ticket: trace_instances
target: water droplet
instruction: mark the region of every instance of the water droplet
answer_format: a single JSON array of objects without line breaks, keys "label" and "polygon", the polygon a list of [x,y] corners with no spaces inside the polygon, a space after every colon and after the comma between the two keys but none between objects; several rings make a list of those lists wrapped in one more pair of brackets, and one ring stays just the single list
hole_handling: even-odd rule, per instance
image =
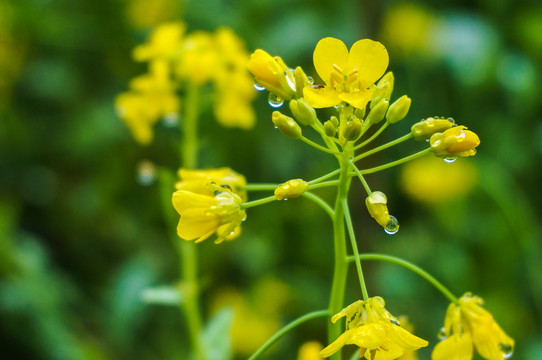
[{"label": "water droplet", "polygon": [[179,122],[179,117],[177,113],[170,113],[166,115],[163,118],[162,122],[165,127],[169,128],[173,128],[177,126]]},{"label": "water droplet", "polygon": [[264,91],[265,89],[264,87],[257,83],[257,81],[255,81],[254,84],[254,88],[258,91]]},{"label": "water droplet", "polygon": [[447,337],[445,332],[445,328],[443,326],[439,331],[437,335],[437,336],[441,341],[446,339]]},{"label": "water droplet", "polygon": [[448,117],[447,120],[453,124],[455,124],[455,120],[451,117]]},{"label": "water droplet", "polygon": [[395,325],[400,326],[400,324],[397,320],[390,318],[390,322]]},{"label": "water droplet", "polygon": [[155,183],[156,179],[156,167],[151,161],[147,160],[143,160],[138,164],[137,171],[137,181],[140,185],[145,186],[150,186]]},{"label": "water droplet", "polygon": [[314,79],[312,77],[308,76],[307,79],[308,83],[311,85],[315,84],[314,83]]},{"label": "water droplet", "polygon": [[503,357],[506,359],[510,358],[513,354],[513,347],[509,345],[503,344],[499,344],[499,348],[502,353]]},{"label": "water droplet", "polygon": [[430,142],[430,139],[428,139],[424,140],[428,143]]},{"label": "water droplet", "polygon": [[384,230],[387,234],[392,235],[398,232],[399,228],[399,223],[397,219],[393,216],[390,215],[390,219]]},{"label": "water droplet", "polygon": [[284,104],[284,100],[278,96],[272,93],[269,93],[268,100],[269,105],[274,108],[279,108]]},{"label": "water droplet", "polygon": [[294,70],[292,69],[288,69],[288,70],[284,72],[285,77],[287,81],[289,87],[294,91],[296,91],[296,89]]},{"label": "water droplet", "polygon": [[449,158],[444,158],[444,161],[447,163],[454,163],[452,162],[456,161],[457,158],[453,157],[447,157]]}]

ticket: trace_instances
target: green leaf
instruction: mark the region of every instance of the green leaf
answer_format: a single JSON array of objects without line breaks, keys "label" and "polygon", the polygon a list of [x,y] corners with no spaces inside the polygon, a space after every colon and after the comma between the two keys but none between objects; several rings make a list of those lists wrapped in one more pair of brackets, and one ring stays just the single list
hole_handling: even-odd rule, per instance
[{"label": "green leaf", "polygon": [[208,360],[228,360],[232,359],[231,342],[231,331],[234,312],[231,307],[225,307],[212,317],[212,318],[208,323],[203,331],[202,341]]}]

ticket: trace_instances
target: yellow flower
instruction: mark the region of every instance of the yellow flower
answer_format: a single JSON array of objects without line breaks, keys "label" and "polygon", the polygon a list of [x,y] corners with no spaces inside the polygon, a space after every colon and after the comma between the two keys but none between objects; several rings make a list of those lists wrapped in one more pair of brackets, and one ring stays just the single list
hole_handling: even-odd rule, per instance
[{"label": "yellow flower", "polygon": [[368,39],[359,40],[354,44],[349,52],[345,44],[337,39],[329,37],[319,41],[313,55],[315,69],[326,85],[306,86],[303,91],[305,99],[309,105],[315,108],[322,108],[335,106],[344,101],[357,108],[363,108],[371,98],[373,91],[371,87],[386,71],[389,61],[388,53],[382,44]]},{"label": "yellow flower", "polygon": [[290,70],[279,56],[273,57],[263,50],[257,49],[251,56],[247,66],[249,70],[254,76],[258,85],[262,86],[267,90],[285,100],[290,100],[295,92],[295,79],[293,71]]},{"label": "yellow flower", "polygon": [[[408,317],[404,315],[400,315],[398,319],[402,327],[407,331],[411,333],[413,333],[414,329],[413,325],[409,322]],[[414,350],[406,350],[404,354],[397,359],[398,360],[418,360],[418,356],[416,351]]]},{"label": "yellow flower", "polygon": [[241,231],[241,223],[246,217],[246,212],[241,208],[242,198],[233,192],[226,184],[222,186],[210,183],[209,187],[213,191],[213,195],[204,195],[184,190],[177,190],[172,197],[172,202],[174,207],[180,216],[180,220],[177,229],[178,236],[186,240],[196,240],[196,242],[201,242],[216,233],[217,237],[214,243],[219,243],[225,240],[231,240],[237,237]]},{"label": "yellow flower", "polygon": [[472,360],[473,348],[484,358],[490,360],[503,360],[509,357],[513,353],[514,345],[514,340],[505,333],[495,321],[490,313],[481,307],[483,303],[482,299],[469,293],[467,293],[459,299],[459,304],[452,303],[448,307],[444,323],[443,334],[442,340],[434,349],[432,355],[432,360]]},{"label": "yellow flower", "polygon": [[125,11],[127,19],[134,28],[143,29],[151,27],[168,20],[180,13],[180,3],[175,0],[155,0],[151,1],[145,0],[129,0]]},{"label": "yellow flower", "polygon": [[334,323],[342,317],[346,317],[346,331],[333,342],[321,351],[321,356],[328,357],[341,349],[344,345],[353,344],[360,347],[359,356],[367,359],[390,360],[396,359],[401,356],[407,351],[416,349],[427,346],[428,342],[413,335],[406,330],[402,328],[396,318],[391,315],[384,307],[385,303],[381,297],[374,297],[364,301],[360,300],[350,305],[337,314],[332,317],[331,321]]},{"label": "yellow flower", "polygon": [[323,360],[323,358],[319,355],[323,347],[318,341],[309,341],[304,343],[303,343],[298,352],[297,360]]},{"label": "yellow flower", "polygon": [[431,136],[430,141],[431,148],[434,154],[439,157],[464,157],[473,156],[477,153],[475,149],[480,143],[480,139],[474,132],[467,130],[467,127],[463,126],[458,126],[447,129],[442,133],[436,133]]},{"label": "yellow flower", "polygon": [[200,87],[210,81],[213,77],[216,66],[218,53],[216,53],[214,41],[213,37],[210,33],[202,31],[195,31],[185,37],[183,43],[180,56],[178,58],[177,74],[181,79],[185,79]]},{"label": "yellow flower", "polygon": [[147,43],[145,43],[136,47],[133,52],[133,56],[136,61],[149,61],[153,59],[166,59],[171,60],[177,56],[181,49],[182,43],[182,39],[186,29],[185,23],[180,22],[173,22],[163,24],[155,28],[152,32]]},{"label": "yellow flower", "polygon": [[180,181],[175,184],[176,190],[183,190],[207,196],[212,196],[214,191],[209,185],[213,183],[222,186],[227,186],[235,193],[240,196],[243,201],[247,200],[246,192],[239,188],[247,184],[244,176],[229,168],[223,167],[225,168],[191,170],[182,168],[178,170],[178,176]]},{"label": "yellow flower", "polygon": [[280,185],[275,189],[274,194],[277,200],[281,200],[293,198],[296,198],[302,195],[308,188],[308,183],[301,179],[294,179],[286,182]]}]

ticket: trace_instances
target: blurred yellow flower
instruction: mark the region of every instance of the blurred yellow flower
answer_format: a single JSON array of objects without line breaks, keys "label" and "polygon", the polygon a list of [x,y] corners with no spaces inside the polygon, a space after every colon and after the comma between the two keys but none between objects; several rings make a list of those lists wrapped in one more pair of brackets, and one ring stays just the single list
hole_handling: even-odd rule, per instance
[{"label": "blurred yellow flower", "polygon": [[299,349],[298,353],[297,360],[323,360],[323,359],[320,355],[320,353],[323,348],[323,347],[319,342],[315,341],[310,341],[302,344],[302,345]]},{"label": "blurred yellow flower", "polygon": [[185,36],[182,46],[181,54],[177,59],[177,70],[179,78],[187,80],[200,87],[211,80],[215,71],[216,59],[218,55],[215,50],[214,41],[212,34],[204,31],[195,31]]},{"label": "blurred yellow flower", "polygon": [[444,322],[443,337],[441,341],[434,349],[432,355],[432,360],[472,360],[473,348],[484,358],[490,360],[503,360],[508,358],[512,355],[514,348],[514,340],[507,335],[495,321],[490,313],[481,307],[483,300],[479,297],[467,293],[459,299],[459,304],[453,303],[449,305]]},{"label": "blurred yellow flower", "polygon": [[212,189],[209,185],[213,183],[223,186],[227,186],[235,193],[240,196],[243,201],[247,201],[246,191],[239,189],[246,184],[246,180],[244,176],[229,168],[223,167],[225,168],[207,169],[197,169],[195,170],[180,168],[177,173],[180,181],[175,184],[176,190],[183,190],[203,195],[211,196],[214,194]]},{"label": "blurred yellow flower", "polygon": [[315,108],[323,108],[335,106],[344,101],[357,108],[363,108],[371,99],[373,88],[369,88],[385,73],[388,66],[389,58],[386,49],[381,43],[367,39],[357,41],[349,51],[343,42],[334,38],[328,37],[318,41],[313,56],[314,65],[317,72],[326,85],[306,86],[303,90],[304,96],[308,104]]},{"label": "blurred yellow flower", "polygon": [[344,345],[353,344],[360,347],[360,351],[359,356],[367,359],[390,360],[396,359],[401,356],[407,351],[414,350],[427,346],[428,342],[413,335],[399,325],[398,320],[394,317],[384,308],[385,304],[384,300],[380,297],[374,297],[364,301],[360,300],[350,305],[337,314],[333,316],[331,320],[334,323],[342,317],[346,317],[346,331],[333,342],[321,351],[321,356],[328,357],[341,349]]},{"label": "blurred yellow flower", "polygon": [[181,9],[180,2],[176,0],[155,0],[151,1],[145,0],[128,0],[125,12],[127,18],[132,27],[139,29],[144,29],[152,27],[162,22],[167,21],[179,16]]},{"label": "blurred yellow flower", "polygon": [[213,192],[213,195],[204,195],[184,190],[177,190],[172,197],[172,202],[174,207],[181,217],[177,228],[177,232],[180,237],[185,240],[196,240],[196,242],[201,242],[216,233],[217,237],[214,243],[220,243],[225,240],[231,240],[240,235],[241,229],[240,224],[246,217],[246,213],[241,208],[242,199],[237,194],[233,193],[227,185],[222,186],[210,183],[209,186]]},{"label": "blurred yellow flower", "polygon": [[183,37],[187,26],[181,22],[170,22],[157,26],[152,32],[147,42],[134,48],[133,56],[136,61],[149,61],[154,59],[171,60],[181,52]]},{"label": "blurred yellow flower", "polygon": [[478,172],[476,166],[472,162],[466,161],[458,161],[451,163],[447,163],[436,157],[427,156],[407,163],[401,168],[400,179],[400,184],[405,193],[415,200],[429,205],[433,204],[438,205],[459,197],[468,193],[476,183],[478,176]]},{"label": "blurred yellow flower", "polygon": [[473,156],[477,153],[475,149],[480,143],[480,139],[475,133],[469,130],[464,126],[456,126],[446,130],[442,133],[436,133],[431,136],[430,141],[431,148],[434,154],[439,157],[466,157]]}]

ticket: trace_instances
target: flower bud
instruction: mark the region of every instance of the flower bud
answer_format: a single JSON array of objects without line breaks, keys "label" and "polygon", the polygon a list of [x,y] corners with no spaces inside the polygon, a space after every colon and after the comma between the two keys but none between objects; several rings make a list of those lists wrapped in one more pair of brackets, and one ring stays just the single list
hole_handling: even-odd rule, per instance
[{"label": "flower bud", "polygon": [[277,200],[282,200],[287,199],[296,198],[302,195],[308,188],[309,184],[301,179],[294,179],[286,182],[280,185],[275,189],[274,194]]},{"label": "flower bud", "polygon": [[370,214],[382,227],[386,228],[391,220],[387,206],[387,198],[384,193],[379,191],[375,191],[370,194],[366,199],[365,203],[368,210]]},{"label": "flower bud", "polygon": [[371,101],[370,109],[374,108],[382,99],[390,99],[393,91],[394,83],[394,77],[392,72],[387,72],[381,79],[376,86],[373,94],[373,98]]},{"label": "flower bud", "polygon": [[359,118],[362,119],[365,117],[366,109],[366,107],[364,107],[360,109],[358,108],[356,108],[354,112],[354,115]]},{"label": "flower bud", "polygon": [[307,126],[313,123],[316,119],[316,113],[314,108],[310,107],[303,98],[296,100],[291,100],[289,104],[290,109],[296,120],[302,125]]},{"label": "flower bud", "polygon": [[434,154],[439,157],[464,157],[473,156],[477,153],[475,149],[480,143],[480,139],[474,132],[467,130],[467,127],[463,126],[457,126],[448,129],[442,133],[436,133],[431,136],[430,141],[431,148]]},{"label": "flower bud", "polygon": [[290,138],[295,139],[299,139],[302,135],[302,131],[298,124],[296,123],[294,119],[283,114],[278,111],[274,111],[272,114],[272,120],[275,126],[285,135]]},{"label": "flower bud", "polygon": [[382,99],[369,113],[366,120],[369,124],[373,125],[379,123],[384,117],[388,109],[389,103],[390,102],[386,99]]},{"label": "flower bud", "polygon": [[354,141],[358,139],[360,137],[362,129],[362,123],[359,118],[355,117],[352,121],[347,122],[342,132],[343,137],[348,141]]},{"label": "flower bud", "polygon": [[390,106],[386,116],[387,120],[391,125],[403,119],[407,114],[409,110],[411,104],[411,100],[407,95],[403,95]]},{"label": "flower bud", "polygon": [[309,81],[307,76],[303,70],[299,65],[295,70],[294,73],[296,92],[298,98],[302,98],[303,96],[303,88],[306,86],[310,86],[311,84]]},{"label": "flower bud", "polygon": [[329,120],[324,123],[324,130],[325,134],[329,137],[333,137],[336,135],[337,129],[337,128],[334,123],[330,120]]},{"label": "flower bud", "polygon": [[293,79],[287,79],[288,73],[287,75],[288,68],[280,57],[273,57],[266,52],[258,48],[251,56],[247,66],[249,70],[254,76],[257,83],[272,93],[286,100],[290,100],[295,92],[295,90],[289,84],[295,80]]},{"label": "flower bud", "polygon": [[415,124],[411,127],[411,132],[413,136],[416,141],[421,141],[430,139],[433,134],[443,132],[453,126],[454,122],[452,118],[446,119],[442,119],[430,117]]},{"label": "flower bud", "polygon": [[337,129],[339,126],[339,120],[336,116],[332,116],[331,115],[330,120]]}]

